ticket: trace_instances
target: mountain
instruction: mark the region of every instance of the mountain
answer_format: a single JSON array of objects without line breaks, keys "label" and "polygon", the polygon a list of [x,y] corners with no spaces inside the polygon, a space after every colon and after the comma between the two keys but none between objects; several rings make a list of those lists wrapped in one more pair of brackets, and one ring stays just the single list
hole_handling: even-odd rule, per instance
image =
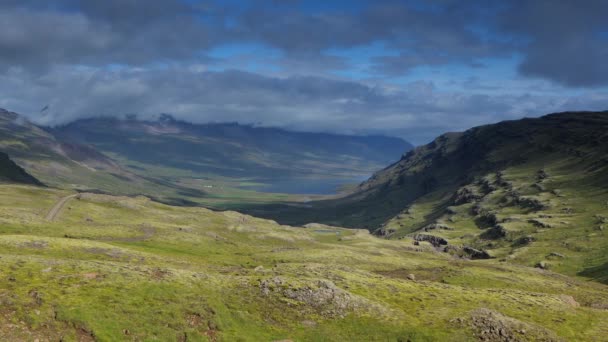
[{"label": "mountain", "polygon": [[248,212],[265,217],[272,217],[284,223],[320,222],[342,226],[364,227],[385,238],[414,240],[418,243],[431,243],[439,250],[469,257],[491,257],[532,266],[550,268],[568,274],[581,274],[597,280],[608,282],[608,213],[608,112],[578,112],[553,114],[538,118],[504,122],[474,128],[462,133],[446,133],[430,143],[406,153],[401,160],[378,172],[357,187],[353,194],[341,199],[309,203],[309,207],[281,206],[251,208]]},{"label": "mountain", "polygon": [[397,159],[404,150],[409,150],[412,146],[401,139],[381,136],[354,136],[319,133],[295,132],[274,128],[255,127],[233,123],[215,124],[193,124],[176,120],[165,113],[156,121],[141,121],[133,119],[103,118],[79,120],[51,130],[54,134],[64,141],[90,145],[117,161],[121,166],[133,172],[160,177],[173,182],[178,182],[188,178],[230,178],[271,185],[270,189],[280,189],[279,184],[291,181],[295,183],[308,179],[350,179],[355,183],[388,163]]},{"label": "mountain", "polygon": [[27,172],[51,187],[127,195],[145,195],[166,203],[181,205],[201,205],[219,208],[238,207],[243,203],[271,203],[276,201],[309,199],[317,196],[302,196],[298,194],[332,194],[345,183],[356,184],[373,172],[411,146],[401,139],[385,137],[369,137],[293,132],[270,128],[259,128],[235,124],[195,125],[178,121],[167,115],[156,121],[139,121],[131,119],[97,119],[83,120],[55,129],[37,126],[18,114],[0,109],[0,151],[4,151]]},{"label": "mountain", "polygon": [[0,152],[0,182],[15,183],[31,184],[36,185],[42,185],[42,183],[35,178],[29,174],[22,168],[12,161],[7,154]]},{"label": "mountain", "polygon": [[126,188],[133,193],[143,192],[149,188],[154,188],[153,183],[122,168],[110,158],[87,145],[63,142],[50,132],[30,122],[18,114],[0,109],[0,150],[6,153],[30,174],[49,186],[64,188],[83,189],[93,189],[110,192],[123,193]]}]

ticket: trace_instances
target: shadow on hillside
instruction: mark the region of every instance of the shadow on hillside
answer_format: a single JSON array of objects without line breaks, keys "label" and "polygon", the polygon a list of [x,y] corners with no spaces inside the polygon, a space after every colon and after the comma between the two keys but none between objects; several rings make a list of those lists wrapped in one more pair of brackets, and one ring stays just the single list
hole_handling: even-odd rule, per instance
[{"label": "shadow on hillside", "polygon": [[592,267],[587,268],[582,271],[578,272],[577,275],[590,278],[594,280],[604,284],[608,284],[608,262],[604,263],[604,264]]}]

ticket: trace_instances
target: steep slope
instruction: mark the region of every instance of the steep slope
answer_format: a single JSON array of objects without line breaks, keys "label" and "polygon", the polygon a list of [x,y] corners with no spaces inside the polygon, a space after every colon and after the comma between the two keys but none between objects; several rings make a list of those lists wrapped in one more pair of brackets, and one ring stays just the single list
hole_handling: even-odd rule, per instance
[{"label": "steep slope", "polygon": [[55,187],[85,190],[92,190],[123,194],[136,194],[145,193],[163,198],[177,197],[179,192],[200,196],[203,192],[176,185],[164,183],[155,179],[147,179],[123,168],[112,160],[92,147],[87,145],[74,143],[66,143],[44,129],[32,123],[15,113],[0,109],[0,151],[4,151],[30,174],[45,184]]},{"label": "steep slope", "polygon": [[608,112],[556,113],[539,118],[505,122],[474,128],[462,133],[449,133],[404,155],[400,161],[380,171],[358,187],[356,192],[343,199],[310,203],[310,208],[274,207],[276,214],[268,208],[252,208],[250,212],[261,216],[272,217],[288,223],[319,222],[367,228],[379,235],[391,238],[405,238],[433,244],[440,250],[467,257],[480,258],[494,257],[531,266],[548,267],[569,274],[579,274],[603,281],[608,281],[608,237],[605,232],[608,227]]},{"label": "steep slope", "polygon": [[72,199],[52,222],[45,219],[47,212],[70,192],[38,187],[0,185],[0,299],[2,303],[0,318],[0,341],[50,340],[79,341],[277,341],[281,340],[306,341],[603,341],[608,324],[608,286],[532,268],[502,263],[496,260],[462,260],[423,245],[414,246],[408,241],[379,239],[365,231],[318,225],[294,228],[232,212],[214,212],[200,208],[173,207],[160,204],[143,197],[119,197],[86,193]]},{"label": "steep slope", "polygon": [[38,180],[29,174],[22,168],[11,160],[7,154],[0,152],[0,182],[15,183],[19,183],[37,185],[43,185]]},{"label": "steep slope", "polygon": [[294,132],[273,128],[265,128],[232,124],[192,124],[175,120],[170,115],[164,115],[157,121],[142,121],[131,119],[104,118],[80,120],[53,130],[54,134],[67,141],[91,145],[111,156],[124,167],[134,172],[142,172],[176,182],[186,179],[206,177],[242,179],[249,182],[265,183],[270,185],[269,190],[281,190],[280,186],[308,179],[351,179],[355,183],[395,159],[412,146],[401,139],[377,136],[364,137],[329,134]]}]

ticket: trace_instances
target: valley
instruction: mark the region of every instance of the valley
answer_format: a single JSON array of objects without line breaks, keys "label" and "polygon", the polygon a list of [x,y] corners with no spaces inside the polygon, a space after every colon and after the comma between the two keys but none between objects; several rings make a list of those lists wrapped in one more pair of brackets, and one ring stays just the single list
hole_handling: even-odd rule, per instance
[{"label": "valley", "polygon": [[[529,341],[602,340],[608,330],[608,239],[604,236],[608,218],[608,164],[606,160],[608,112],[564,113],[474,128],[462,133],[450,133],[403,154],[402,158],[339,195],[307,194],[299,188],[293,194],[267,193],[251,190],[261,184],[246,178],[203,178],[200,173],[131,159],[114,151],[97,152],[96,147],[63,141],[37,126],[5,126],[3,145],[24,168],[6,158],[0,186],[0,302],[0,340],[114,341],[118,340],[239,341],[336,341],[340,340],[451,341]],[[116,180],[105,183],[108,174]]]}]

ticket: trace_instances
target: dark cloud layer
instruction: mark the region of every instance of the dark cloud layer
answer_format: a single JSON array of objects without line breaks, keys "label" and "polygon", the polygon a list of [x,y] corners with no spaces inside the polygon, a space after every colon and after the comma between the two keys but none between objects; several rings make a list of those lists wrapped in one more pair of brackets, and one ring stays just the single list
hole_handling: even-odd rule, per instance
[{"label": "dark cloud layer", "polygon": [[[607,107],[608,61],[608,2],[601,0],[573,1],[515,0],[511,1],[447,0],[433,2],[411,1],[376,1],[322,2],[282,1],[68,0],[0,1],[0,106],[23,112],[40,123],[59,124],[86,116],[137,114],[148,118],[164,111],[190,121],[239,121],[301,129],[400,134],[420,143],[445,130],[463,129],[472,125],[565,109],[601,109]],[[487,79],[451,75],[453,87],[438,86],[433,72],[405,81],[396,81],[421,67],[450,69],[456,66],[487,69]],[[236,57],[212,55],[215,48],[241,44],[257,44],[263,52]],[[514,70],[518,75],[493,77],[492,60],[518,60]],[[352,49],[381,45],[363,63]],[[264,71],[252,71],[245,66],[252,63],[262,66]],[[365,72],[366,78],[348,76],[356,70]],[[49,104],[49,111],[38,110]]]}]

